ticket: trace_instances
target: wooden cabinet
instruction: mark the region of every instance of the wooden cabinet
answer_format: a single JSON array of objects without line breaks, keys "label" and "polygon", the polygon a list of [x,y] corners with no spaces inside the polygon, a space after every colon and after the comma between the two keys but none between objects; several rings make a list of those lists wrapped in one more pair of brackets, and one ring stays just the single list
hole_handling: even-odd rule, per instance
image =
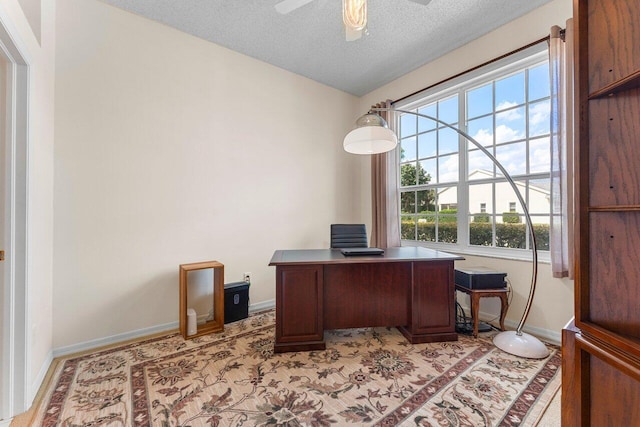
[{"label": "wooden cabinet", "polygon": [[399,329],[413,344],[429,342],[446,339],[451,340],[457,339],[455,331],[455,290],[453,261],[435,263],[419,262],[413,263],[413,284],[411,299],[413,303],[411,307],[411,316],[407,326],[399,327]]},{"label": "wooden cabinet", "polygon": [[574,10],[576,50],[576,103],[579,122],[576,149],[576,199],[578,216],[576,226],[576,263],[575,322],[563,330],[563,369],[562,426],[623,426],[640,425],[640,297],[640,0],[574,0]]},{"label": "wooden cabinet", "polygon": [[324,349],[323,300],[323,269],[321,265],[303,265],[299,266],[278,266],[276,272],[276,336],[275,351],[279,352]]}]

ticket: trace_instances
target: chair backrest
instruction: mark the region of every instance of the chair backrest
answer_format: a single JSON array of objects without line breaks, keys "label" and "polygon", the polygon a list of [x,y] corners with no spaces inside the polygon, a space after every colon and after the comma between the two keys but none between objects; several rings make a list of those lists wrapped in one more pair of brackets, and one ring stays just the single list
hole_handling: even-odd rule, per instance
[{"label": "chair backrest", "polygon": [[345,248],[364,247],[368,247],[368,242],[366,228],[365,224],[331,224],[331,248]]}]

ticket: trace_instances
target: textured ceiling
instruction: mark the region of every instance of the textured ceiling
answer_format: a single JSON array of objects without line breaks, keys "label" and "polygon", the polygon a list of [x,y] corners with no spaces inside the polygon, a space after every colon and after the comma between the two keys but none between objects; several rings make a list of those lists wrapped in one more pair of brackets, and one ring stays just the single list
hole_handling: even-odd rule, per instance
[{"label": "textured ceiling", "polygon": [[279,14],[273,6],[281,0],[100,0],[108,3],[298,74],[355,95],[361,96],[546,3],[551,0],[434,0],[425,7],[407,0],[368,0],[368,34],[356,41],[346,42],[342,21],[341,0],[315,0],[286,15]]}]

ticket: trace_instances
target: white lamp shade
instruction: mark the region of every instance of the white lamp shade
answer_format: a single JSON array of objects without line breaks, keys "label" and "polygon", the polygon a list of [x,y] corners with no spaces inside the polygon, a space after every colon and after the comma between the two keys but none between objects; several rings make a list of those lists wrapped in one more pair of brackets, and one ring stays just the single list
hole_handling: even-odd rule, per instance
[{"label": "white lamp shade", "polygon": [[353,154],[374,154],[387,152],[393,149],[397,146],[397,136],[393,131],[387,128],[378,126],[364,126],[355,129],[345,136],[343,144],[344,150]]}]

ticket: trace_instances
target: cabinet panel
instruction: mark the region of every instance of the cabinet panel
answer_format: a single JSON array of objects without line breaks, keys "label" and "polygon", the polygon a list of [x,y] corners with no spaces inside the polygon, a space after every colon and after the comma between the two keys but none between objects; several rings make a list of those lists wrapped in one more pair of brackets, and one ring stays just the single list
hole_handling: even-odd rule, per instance
[{"label": "cabinet panel", "polygon": [[607,360],[589,354],[589,395],[591,396],[589,408],[589,418],[592,426],[640,426],[640,406],[637,401],[640,394],[640,382],[617,368]]},{"label": "cabinet panel", "polygon": [[589,150],[590,206],[605,205],[640,205],[640,152],[640,90],[637,89],[619,93],[615,96],[589,101],[589,131],[590,137]]},{"label": "cabinet panel", "polygon": [[326,329],[334,329],[394,325],[399,326],[408,324],[411,304],[411,262],[402,262],[400,263],[369,263],[345,265],[325,265],[324,272],[326,285],[324,289],[324,319]]},{"label": "cabinet panel", "polygon": [[626,77],[640,69],[640,24],[640,1],[613,1],[591,0],[588,3],[588,44],[589,66],[589,91],[594,92],[617,81]]},{"label": "cabinet panel", "polygon": [[414,303],[412,325],[412,332],[418,334],[424,333],[451,332],[455,331],[455,296],[453,275],[453,268],[449,267],[449,263],[425,263],[415,262],[414,267],[414,278],[413,297]]},{"label": "cabinet panel", "polygon": [[315,266],[288,266],[286,267],[277,267],[276,276],[276,314],[277,318],[276,339],[279,343],[302,341],[323,340],[322,298],[323,280],[321,267]]},{"label": "cabinet panel", "polygon": [[640,212],[596,212],[590,214],[590,257],[589,280],[579,284],[588,295],[588,306],[580,311],[581,320],[587,320],[617,334],[640,338],[640,317],[638,313],[640,305],[640,296],[638,281],[640,277],[640,260],[638,256],[640,245]]}]

